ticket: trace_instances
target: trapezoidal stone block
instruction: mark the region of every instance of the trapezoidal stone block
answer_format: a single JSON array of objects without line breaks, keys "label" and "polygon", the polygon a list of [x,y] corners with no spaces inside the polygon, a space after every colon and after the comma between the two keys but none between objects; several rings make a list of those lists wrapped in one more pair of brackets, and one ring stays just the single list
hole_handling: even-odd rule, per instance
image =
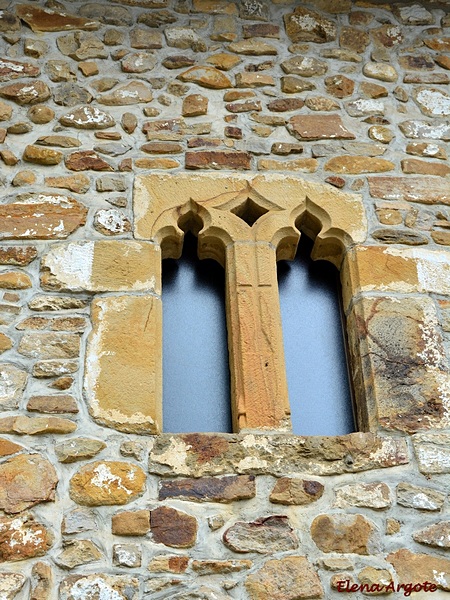
[{"label": "trapezoidal stone block", "polygon": [[162,335],[162,307],[160,298],[150,295],[131,295],[125,294],[105,297],[95,300],[92,306],[92,317],[93,329],[89,337],[86,356],[84,390],[90,413],[94,420],[103,425],[129,433],[142,433],[159,434],[162,426],[162,355],[158,343]]},{"label": "trapezoidal stone block", "polygon": [[357,407],[357,418],[360,429],[373,431],[380,427],[384,429],[412,433],[423,430],[447,428],[450,423],[450,412],[448,402],[450,383],[449,369],[434,302],[429,297],[416,295],[412,297],[363,297],[356,301],[348,317],[349,346]]},{"label": "trapezoidal stone block", "polygon": [[41,286],[46,290],[52,291],[89,292],[110,292],[133,291],[153,292],[160,294],[160,279],[161,261],[159,247],[152,243],[128,240],[118,241],[91,241],[60,244],[53,246],[43,259],[41,265]]}]

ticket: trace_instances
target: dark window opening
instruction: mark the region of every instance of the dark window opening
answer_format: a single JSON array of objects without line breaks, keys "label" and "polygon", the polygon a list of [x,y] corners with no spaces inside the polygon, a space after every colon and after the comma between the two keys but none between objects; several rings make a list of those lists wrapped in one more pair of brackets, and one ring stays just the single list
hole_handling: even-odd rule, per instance
[{"label": "dark window opening", "polygon": [[225,305],[225,276],[223,268],[213,260],[199,260],[197,256],[197,239],[188,232],[185,236],[182,257],[178,260],[167,259],[163,261],[162,281],[163,285],[163,417],[164,431],[173,433],[190,432],[228,432],[232,431]]},{"label": "dark window opening", "polygon": [[331,263],[324,261],[313,261],[310,257],[313,242],[303,234],[300,241],[295,261],[279,261],[278,266],[278,277],[287,375],[293,432],[299,435],[342,435],[355,431],[350,387],[348,378],[345,345],[341,323],[339,278],[337,270]]}]

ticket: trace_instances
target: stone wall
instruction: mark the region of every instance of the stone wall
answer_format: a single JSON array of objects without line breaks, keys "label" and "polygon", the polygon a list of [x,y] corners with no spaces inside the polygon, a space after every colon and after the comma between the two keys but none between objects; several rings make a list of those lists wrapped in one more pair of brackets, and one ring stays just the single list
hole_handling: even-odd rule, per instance
[{"label": "stone wall", "polygon": [[[448,2],[391,4],[361,0],[121,0],[96,2],[0,0],[0,393],[0,598],[6,600],[127,600],[173,598],[180,600],[295,600],[303,598],[365,598],[360,586],[385,592],[404,584],[392,597],[406,596],[417,583],[415,598],[450,598],[449,444],[450,226],[450,186],[447,143],[450,139],[450,6]],[[172,181],[208,170],[262,177],[275,190],[285,174],[316,191],[318,216],[324,214],[320,196],[328,197],[328,215],[340,193],[357,194],[364,209],[364,237],[348,239],[341,274],[361,432],[341,437],[301,437],[265,431],[218,434],[150,435],[131,394],[120,396],[104,420],[92,409],[89,382],[97,376],[96,347],[111,371],[107,396],[123,382],[123,361],[136,368],[133,333],[145,331],[147,323],[134,323],[118,362],[111,350],[125,318],[113,294],[125,290],[140,309],[158,300],[156,241],[140,241],[141,204],[133,200],[133,187],[140,176],[164,174]],[[152,355],[160,321],[141,338],[149,348],[141,373],[156,372],[160,356]],[[110,306],[101,345],[94,346],[103,307]],[[149,385],[156,415],[160,385],[156,377]],[[332,243],[328,258],[341,265]]]}]

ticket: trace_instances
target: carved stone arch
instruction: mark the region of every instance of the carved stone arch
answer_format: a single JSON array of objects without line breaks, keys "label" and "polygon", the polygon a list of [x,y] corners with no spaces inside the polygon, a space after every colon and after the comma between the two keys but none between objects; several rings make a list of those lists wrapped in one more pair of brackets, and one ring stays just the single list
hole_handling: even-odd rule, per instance
[{"label": "carved stone arch", "polygon": [[294,259],[300,234],[299,227],[315,239],[313,258],[327,259],[340,268],[346,250],[365,240],[367,232],[366,217],[361,199],[326,186],[280,175],[264,176],[251,176],[236,174],[192,175],[184,173],[175,175],[151,175],[138,177],[135,184],[135,236],[160,246],[162,257],[178,258],[181,254],[184,232],[190,228],[198,237],[198,253],[200,258],[214,258],[226,268],[226,305],[230,360],[233,426],[235,431],[252,430],[290,430],[290,412],[285,370],[276,268],[277,259]]}]

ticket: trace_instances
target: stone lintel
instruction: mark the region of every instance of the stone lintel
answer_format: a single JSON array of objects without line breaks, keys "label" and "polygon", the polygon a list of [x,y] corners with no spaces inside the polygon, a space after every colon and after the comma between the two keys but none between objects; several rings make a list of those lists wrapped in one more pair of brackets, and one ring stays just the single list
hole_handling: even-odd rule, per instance
[{"label": "stone lintel", "polygon": [[160,295],[161,267],[160,246],[149,242],[129,240],[102,240],[64,243],[52,246],[51,250],[43,257],[41,271],[41,285],[45,290],[79,292],[106,292],[135,291],[153,292]]},{"label": "stone lintel", "polygon": [[160,433],[162,426],[162,357],[159,345],[162,334],[162,309],[161,300],[151,295],[138,295],[124,294],[100,298],[94,301],[92,307],[92,317],[93,329],[89,337],[86,356],[85,393],[91,415],[98,423],[125,432],[155,434]]}]

